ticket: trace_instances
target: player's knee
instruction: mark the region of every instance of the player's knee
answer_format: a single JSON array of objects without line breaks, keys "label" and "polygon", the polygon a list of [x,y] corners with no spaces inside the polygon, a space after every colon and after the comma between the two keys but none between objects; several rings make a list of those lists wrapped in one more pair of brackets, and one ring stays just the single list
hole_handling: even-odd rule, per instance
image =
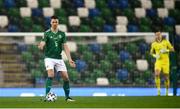
[{"label": "player's knee", "polygon": [[65,81],[69,81],[69,77],[68,76],[64,76],[66,77],[63,77],[64,82]]},{"label": "player's knee", "polygon": [[161,70],[157,69],[155,71],[155,76],[160,76],[160,71]]},{"label": "player's knee", "polygon": [[53,70],[48,70],[48,77],[52,77],[53,79],[54,76],[54,74]]}]

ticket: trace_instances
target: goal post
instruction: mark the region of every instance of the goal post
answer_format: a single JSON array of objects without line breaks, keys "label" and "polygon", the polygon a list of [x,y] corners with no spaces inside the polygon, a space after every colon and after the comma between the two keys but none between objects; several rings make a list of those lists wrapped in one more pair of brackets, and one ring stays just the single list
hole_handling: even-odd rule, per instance
[{"label": "goal post", "polygon": [[[154,42],[154,33],[103,33],[90,33],[66,33],[68,38],[67,42],[71,51],[73,59],[75,59],[78,68],[74,69],[70,68],[68,64],[67,65],[68,69],[73,85],[77,85],[94,86],[98,85],[109,86],[133,86],[150,87],[154,86],[153,65],[153,61],[149,54],[150,45],[153,40]],[[40,84],[45,81],[44,74],[40,73],[45,71],[42,66],[42,54],[38,54],[35,47],[26,50],[18,53],[28,59],[22,60],[27,68],[27,72],[33,74],[40,74],[35,78],[37,79],[35,84]],[[6,42],[6,38],[12,38],[14,43],[24,43],[26,47],[30,45],[35,45],[37,38],[43,37],[43,33],[25,33],[21,32],[13,33],[5,33],[1,32],[0,36],[3,40],[0,41],[0,43],[10,43],[8,39]],[[33,59],[34,63],[29,63],[28,58],[30,54]],[[169,40],[169,34],[164,32],[161,34]],[[63,59],[67,59],[63,54]]]}]

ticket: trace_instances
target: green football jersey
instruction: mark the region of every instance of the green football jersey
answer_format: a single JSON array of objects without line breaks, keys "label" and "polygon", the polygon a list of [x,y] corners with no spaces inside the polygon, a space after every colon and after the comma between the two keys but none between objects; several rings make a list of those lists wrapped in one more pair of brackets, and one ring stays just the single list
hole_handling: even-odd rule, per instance
[{"label": "green football jersey", "polygon": [[66,37],[65,33],[58,30],[57,32],[52,32],[50,28],[49,31],[48,29],[45,33],[44,31],[44,37],[43,35],[42,42],[43,40],[46,44],[44,50],[45,57],[50,58],[58,59],[62,59],[61,53],[63,48],[63,43],[67,42],[66,41]]}]

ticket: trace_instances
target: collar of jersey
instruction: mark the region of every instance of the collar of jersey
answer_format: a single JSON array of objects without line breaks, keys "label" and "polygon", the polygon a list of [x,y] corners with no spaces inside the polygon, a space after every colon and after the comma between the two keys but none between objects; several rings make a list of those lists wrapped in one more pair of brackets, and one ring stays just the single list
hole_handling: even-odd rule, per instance
[{"label": "collar of jersey", "polygon": [[54,32],[51,27],[51,31],[54,33],[57,33],[58,31],[58,30],[57,28]]}]

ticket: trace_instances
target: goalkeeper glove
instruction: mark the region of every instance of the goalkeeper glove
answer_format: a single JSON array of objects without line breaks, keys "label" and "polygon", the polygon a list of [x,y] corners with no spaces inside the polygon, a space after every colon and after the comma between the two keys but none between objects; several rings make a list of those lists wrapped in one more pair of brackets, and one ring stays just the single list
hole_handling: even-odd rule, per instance
[{"label": "goalkeeper glove", "polygon": [[153,56],[154,58],[159,59],[160,57],[160,55],[158,54],[153,54]]},{"label": "goalkeeper glove", "polygon": [[160,50],[160,53],[165,53],[169,52],[169,50],[164,48]]}]

